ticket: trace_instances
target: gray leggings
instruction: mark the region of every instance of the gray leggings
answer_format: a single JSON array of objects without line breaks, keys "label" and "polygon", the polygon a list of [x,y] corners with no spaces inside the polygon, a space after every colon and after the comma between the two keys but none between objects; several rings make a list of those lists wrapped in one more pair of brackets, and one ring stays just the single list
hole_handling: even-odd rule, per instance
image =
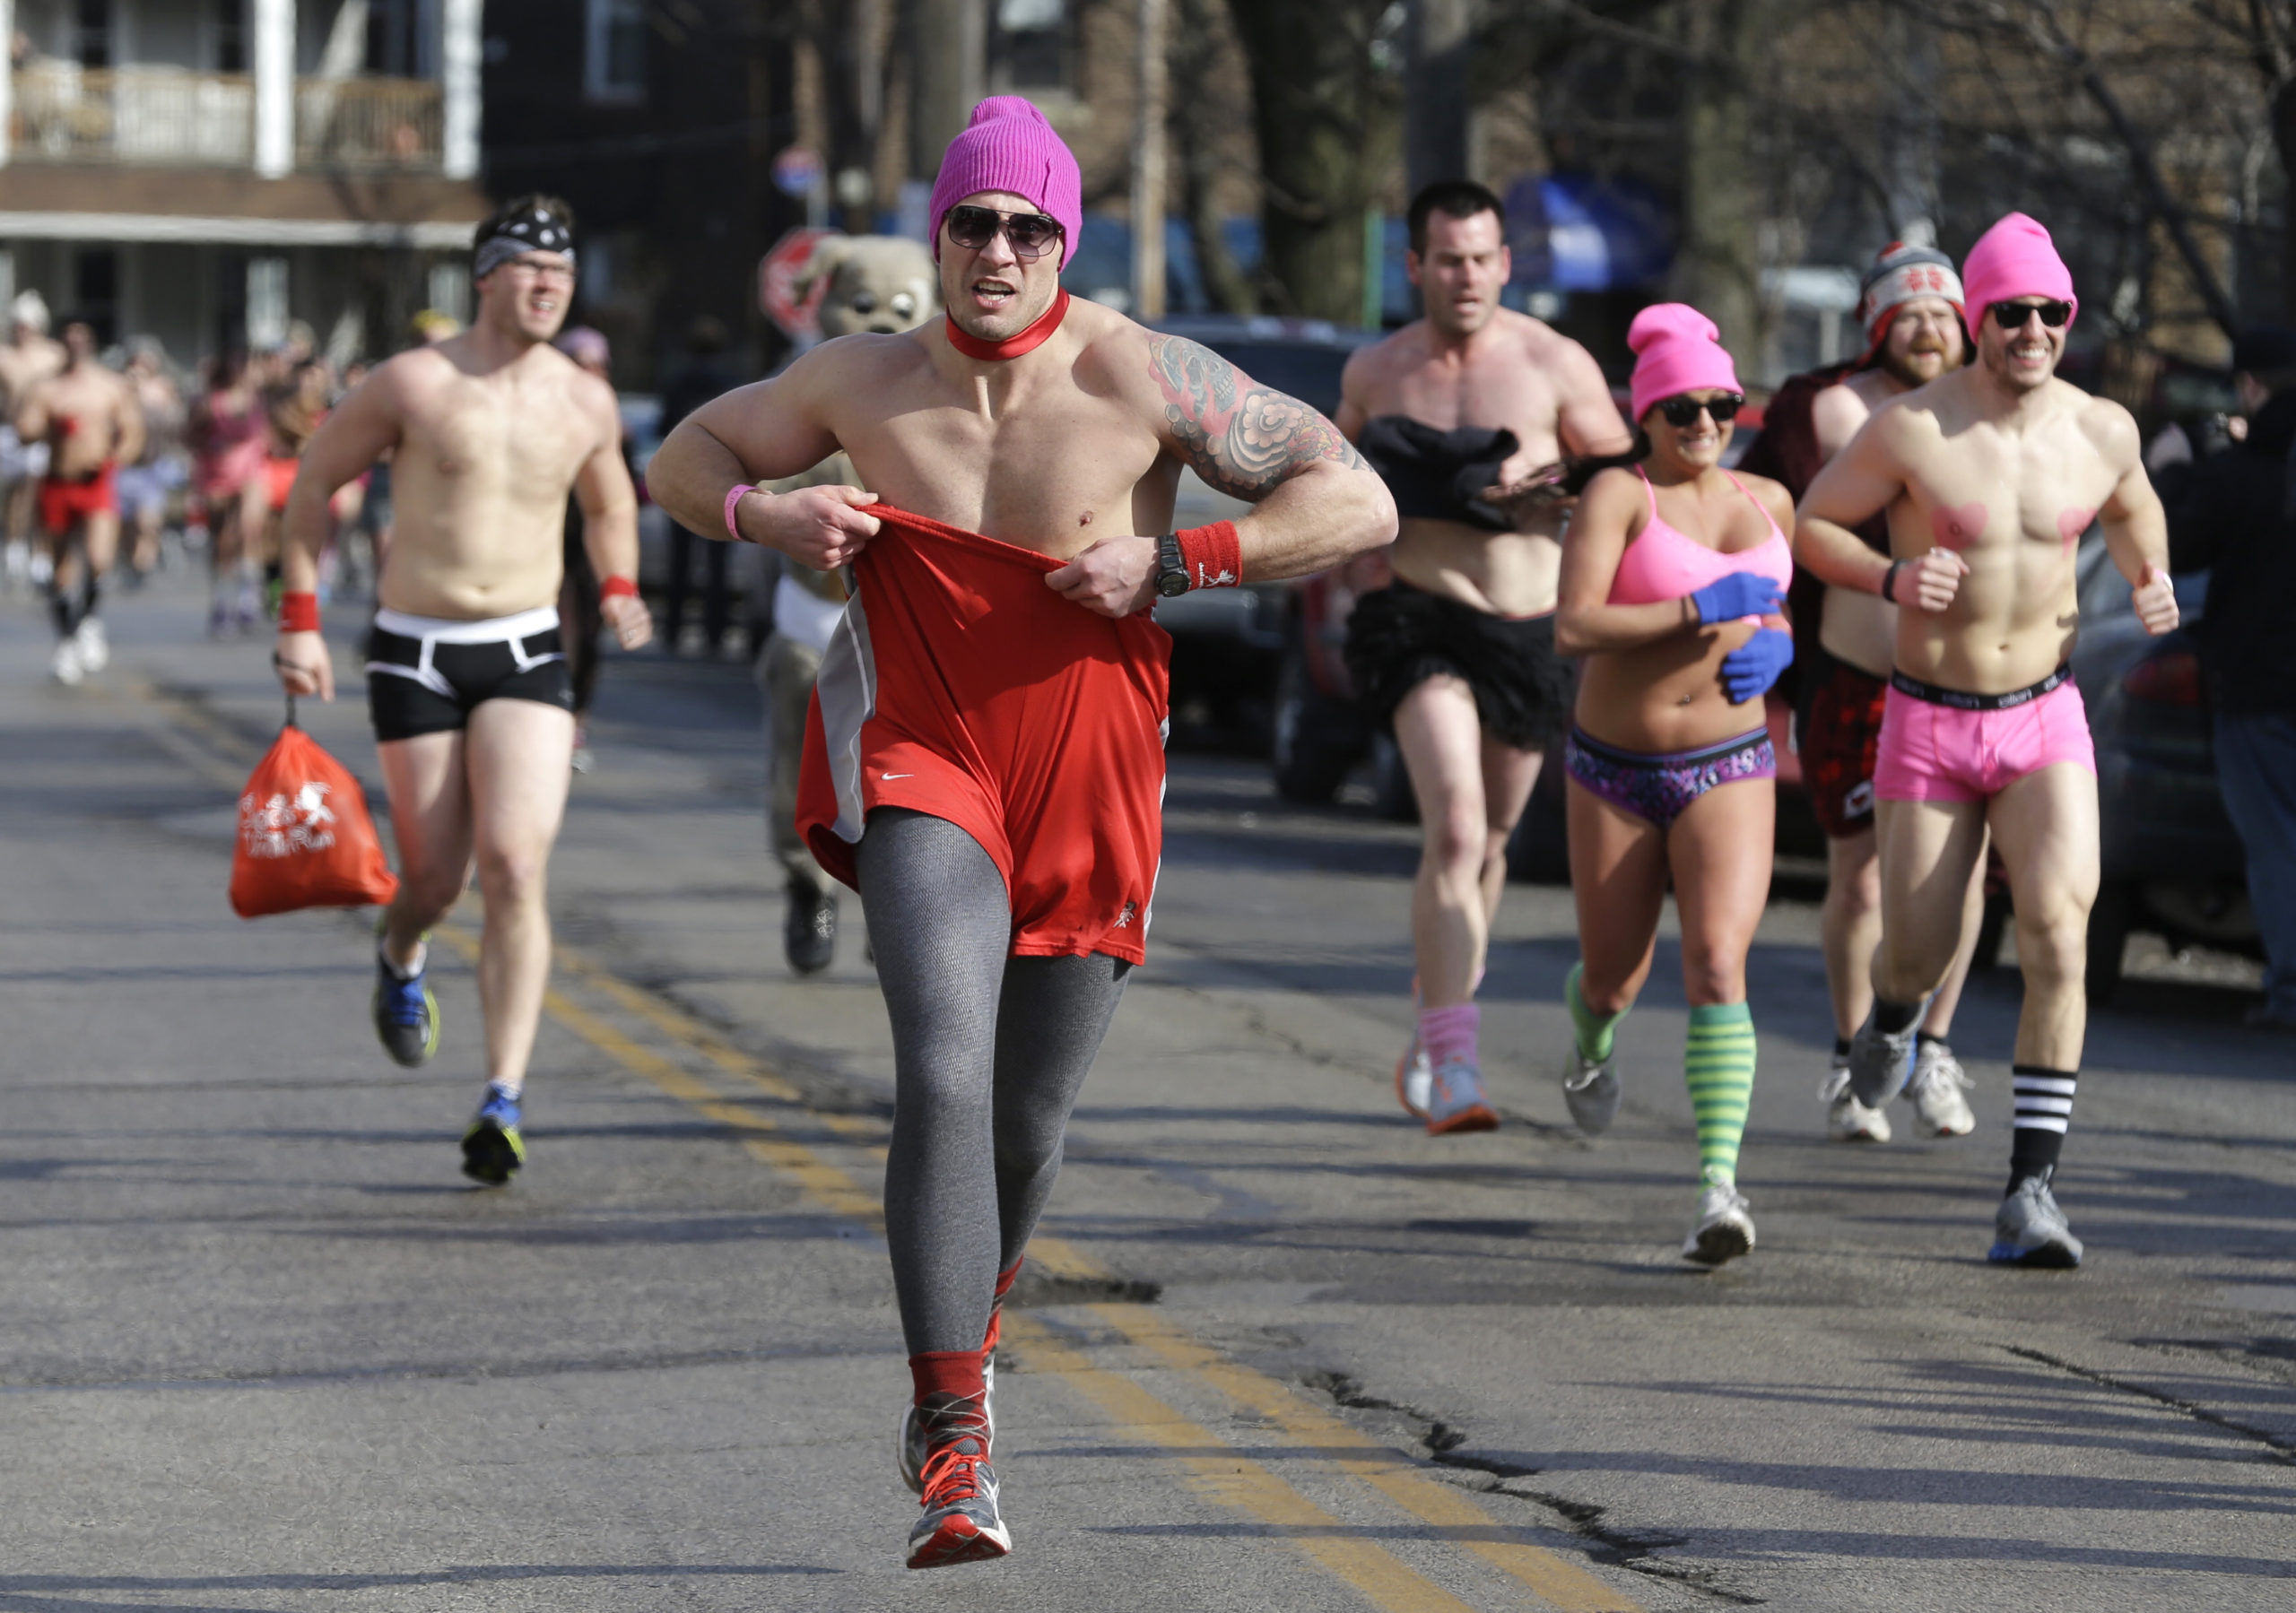
[{"label": "gray leggings", "polygon": [[947,820],[908,810],[882,808],[870,814],[856,858],[863,906],[891,1026],[896,1063],[896,1108],[884,1188],[887,1233],[904,1333],[910,1354],[979,1349],[986,1333],[996,1275],[1020,1257],[1058,1174],[1065,1122],[1117,1007],[1129,964],[1106,956],[1011,957],[1012,919],[1004,880],[977,840]]}]

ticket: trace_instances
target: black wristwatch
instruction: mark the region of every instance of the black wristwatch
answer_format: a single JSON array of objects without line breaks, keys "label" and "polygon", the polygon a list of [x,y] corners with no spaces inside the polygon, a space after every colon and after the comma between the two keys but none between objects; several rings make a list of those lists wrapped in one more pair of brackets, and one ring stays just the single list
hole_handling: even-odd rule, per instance
[{"label": "black wristwatch", "polygon": [[1176,533],[1167,533],[1158,538],[1159,568],[1155,577],[1156,591],[1160,596],[1168,598],[1178,596],[1189,590],[1191,578]]}]

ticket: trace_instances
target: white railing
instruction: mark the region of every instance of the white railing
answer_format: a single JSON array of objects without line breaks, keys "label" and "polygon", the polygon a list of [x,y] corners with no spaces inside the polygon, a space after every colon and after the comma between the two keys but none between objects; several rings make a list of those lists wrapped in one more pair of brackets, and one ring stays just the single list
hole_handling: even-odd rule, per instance
[{"label": "white railing", "polygon": [[370,77],[338,80],[304,79],[298,81],[296,100],[297,168],[309,169],[391,169],[437,170],[442,160],[443,99],[440,84],[429,81]]},{"label": "white railing", "polygon": [[[16,70],[10,155],[19,162],[79,162],[247,167],[254,160],[255,91],[252,78],[155,65],[84,70],[75,63],[42,57]],[[435,82],[378,78],[302,79],[296,83],[296,165],[299,169],[438,171],[441,160],[443,111],[440,88]]]}]

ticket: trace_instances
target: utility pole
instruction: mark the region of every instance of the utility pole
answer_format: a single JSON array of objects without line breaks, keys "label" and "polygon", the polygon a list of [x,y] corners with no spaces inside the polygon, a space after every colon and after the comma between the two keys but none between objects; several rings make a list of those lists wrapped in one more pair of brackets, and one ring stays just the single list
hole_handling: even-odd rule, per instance
[{"label": "utility pole", "polygon": [[1131,195],[1133,317],[1144,322],[1161,318],[1165,311],[1166,266],[1164,246],[1168,85],[1166,39],[1167,0],[1136,0],[1138,106],[1133,143]]},{"label": "utility pole", "polygon": [[910,121],[910,172],[928,182],[938,171],[947,146],[965,126],[974,106],[983,97],[986,80],[987,23],[983,0],[914,0],[913,113]]},{"label": "utility pole", "polygon": [[1468,61],[1473,39],[1473,0],[1410,0],[1406,20],[1405,137],[1407,180],[1412,193],[1436,180],[1470,178]]}]

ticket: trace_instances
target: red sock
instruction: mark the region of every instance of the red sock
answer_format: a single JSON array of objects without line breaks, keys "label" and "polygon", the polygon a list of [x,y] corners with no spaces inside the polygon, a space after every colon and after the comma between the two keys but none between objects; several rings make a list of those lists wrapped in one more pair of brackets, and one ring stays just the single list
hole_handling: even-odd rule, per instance
[{"label": "red sock", "polygon": [[974,1350],[921,1352],[909,1357],[914,1385],[915,1403],[923,1407],[930,1395],[978,1401],[985,1392],[980,1352]]},{"label": "red sock", "polygon": [[1479,1007],[1470,1002],[1439,1008],[1422,1009],[1419,1018],[1421,1041],[1431,1063],[1439,1064],[1453,1057],[1474,1063],[1478,1062]]},{"label": "red sock", "polygon": [[991,1314],[986,1333],[981,1354],[985,1359],[993,1354],[1000,1336],[1002,1306],[1020,1271],[1024,1255],[998,1274],[994,1292]]}]

